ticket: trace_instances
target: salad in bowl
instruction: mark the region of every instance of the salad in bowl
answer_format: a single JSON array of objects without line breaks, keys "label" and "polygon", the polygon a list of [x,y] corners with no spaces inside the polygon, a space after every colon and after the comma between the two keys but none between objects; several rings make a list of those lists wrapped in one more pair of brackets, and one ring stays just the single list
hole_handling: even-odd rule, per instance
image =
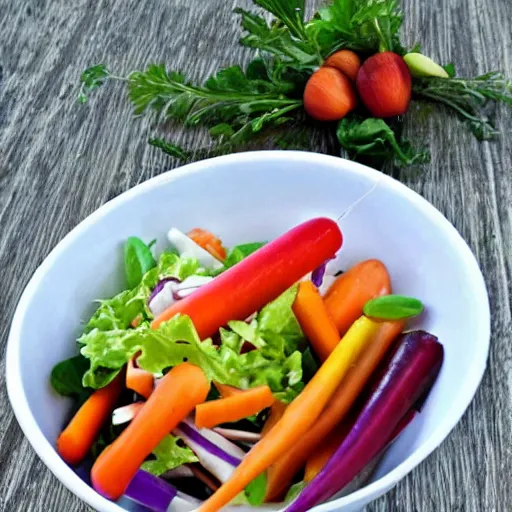
[{"label": "salad in bowl", "polygon": [[434,335],[407,325],[409,320],[422,314],[425,308],[419,298],[393,294],[391,278],[385,265],[376,258],[338,269],[335,258],[344,241],[338,223],[322,216],[305,221],[271,241],[250,242],[227,249],[216,235],[200,227],[186,233],[174,227],[168,231],[168,248],[156,256],[154,244],[131,236],[124,245],[125,289],[110,299],[101,300],[77,341],[77,355],[56,364],[51,374],[51,384],[58,394],[73,398],[74,407],[56,443],[57,452],[103,496],[116,502],[123,496],[154,512],[198,510],[212,512],[222,509],[304,511],[364,483],[383,454],[417,415],[443,364],[444,348]]}]

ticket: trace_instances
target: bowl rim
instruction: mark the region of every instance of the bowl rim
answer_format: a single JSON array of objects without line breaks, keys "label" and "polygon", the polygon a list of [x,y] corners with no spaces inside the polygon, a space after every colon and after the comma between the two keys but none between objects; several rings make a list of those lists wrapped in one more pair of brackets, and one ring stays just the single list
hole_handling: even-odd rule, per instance
[{"label": "bowl rim", "polygon": [[[481,319],[475,337],[479,340],[471,366],[466,369],[467,382],[449,417],[440,422],[434,431],[409,457],[388,473],[374,482],[346,496],[314,507],[317,512],[333,511],[342,506],[347,506],[360,501],[366,503],[385,493],[417,466],[441,444],[459,421],[471,402],[482,379],[487,363],[490,341],[490,306],[485,282],[475,256],[460,234],[441,212],[420,195],[402,183],[376,170],[355,162],[341,158],[312,152],[294,151],[252,151],[221,156],[192,163],[163,173],[135,186],[102,205],[70,231],[54,248],[37,269],[27,285],[15,310],[7,343],[6,358],[6,380],[9,399],[20,427],[39,457],[52,472],[68,489],[85,502],[96,509],[106,512],[122,512],[121,506],[101,496],[85,482],[62,460],[53,446],[44,436],[32,414],[24,390],[20,372],[21,356],[21,329],[25,319],[27,309],[42,279],[59,255],[69,247],[83,232],[96,223],[107,213],[136,196],[177,180],[188,174],[211,171],[218,167],[233,163],[277,161],[290,164],[297,160],[327,167],[334,172],[351,173],[382,184],[407,200],[433,221],[450,239],[461,258],[461,262],[472,272],[472,288],[476,291]],[[239,172],[247,167],[240,165]]]}]

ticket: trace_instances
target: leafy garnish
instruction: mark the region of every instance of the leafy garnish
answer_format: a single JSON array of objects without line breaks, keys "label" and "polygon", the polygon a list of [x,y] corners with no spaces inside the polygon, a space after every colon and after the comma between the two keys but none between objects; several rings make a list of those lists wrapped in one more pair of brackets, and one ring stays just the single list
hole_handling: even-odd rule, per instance
[{"label": "leafy garnish", "polygon": [[307,485],[307,482],[301,481],[300,482],[293,484],[288,491],[285,498],[285,502],[293,501],[296,497],[297,498]]},{"label": "leafy garnish", "polygon": [[156,265],[156,263],[149,247],[143,241],[136,237],[129,237],[124,246],[125,273],[128,288],[134,288],[140,284],[144,275]]},{"label": "leafy garnish", "polygon": [[[269,25],[264,17],[239,8],[234,11],[240,15],[245,34],[239,41],[242,45],[268,53],[279,60],[279,72],[283,72],[289,68],[302,72],[307,71],[312,72],[321,62],[321,58],[315,46],[305,37],[303,24],[299,23],[293,32],[282,22],[274,22]],[[302,32],[299,39],[294,32]]]},{"label": "leafy garnish", "polygon": [[[447,79],[435,78],[425,78],[416,80],[413,85],[414,98],[442,104],[453,110],[464,120],[468,122],[472,131],[479,140],[485,140],[493,138],[499,133],[495,128],[492,117],[487,108],[491,102],[502,102],[512,107],[512,81],[505,79],[501,73],[492,72],[473,78],[451,78]],[[455,70],[447,66],[445,68],[449,74]]]},{"label": "leafy garnish", "polygon": [[170,143],[161,138],[151,138],[147,141],[151,145],[162,150],[163,152],[172,157],[177,158],[181,160],[187,160],[191,157],[191,153],[185,150],[179,146],[175,144]]},{"label": "leafy garnish", "polygon": [[403,21],[403,13],[399,10],[397,0],[334,0],[331,4],[320,10],[313,20],[306,26],[309,37],[316,40],[324,56],[328,56],[335,51],[344,48],[365,53],[375,53],[379,51],[392,51],[402,54],[406,52],[400,43],[398,33]]},{"label": "leafy garnish", "polygon": [[84,374],[89,370],[90,364],[89,360],[81,355],[79,355],[63,361],[57,364],[51,372],[50,381],[53,388],[57,393],[63,396],[75,398],[80,403],[86,400],[90,395],[92,390],[85,388],[82,383]]},{"label": "leafy garnish", "polygon": [[264,246],[266,242],[256,242],[252,243],[243,244],[236,246],[230,250],[224,262],[224,266],[226,269],[231,267],[238,263],[257,250]]},{"label": "leafy garnish", "polygon": [[[129,97],[137,115],[153,110],[161,120],[173,119],[189,127],[203,126],[208,130],[214,142],[192,152],[160,137],[149,139],[149,143],[175,158],[187,160],[221,155],[241,148],[251,149],[250,143],[260,142],[264,135],[271,135],[275,145],[298,149],[297,127],[309,127],[302,100],[307,81],[328,56],[341,49],[354,50],[362,60],[381,51],[392,51],[402,56],[421,51],[418,43],[408,50],[400,40],[399,33],[404,19],[397,0],[332,0],[309,20],[305,20],[306,0],[253,0],[254,4],[266,12],[238,8],[234,10],[240,16],[243,33],[240,43],[257,51],[255,57],[244,70],[237,65],[222,69],[202,83],[192,83],[180,72],[169,70],[162,64],[153,64],[143,71],[132,72],[126,77],[113,76],[102,63],[83,72],[79,100],[85,102],[90,92],[108,80],[121,80],[127,84]],[[466,79],[456,78],[453,63],[443,67],[450,78],[413,78],[413,99],[438,103],[452,109],[468,122],[474,134],[480,139],[489,139],[497,134],[490,108],[499,103],[512,104],[511,84],[497,72]],[[352,158],[376,167],[389,160],[400,166],[422,163],[429,160],[427,152],[414,150],[410,143],[397,134],[393,126],[394,120],[378,120],[370,118],[359,119],[355,115],[343,120],[338,129],[338,139]]]},{"label": "leafy garnish", "polygon": [[383,161],[392,160],[399,166],[426,163],[429,158],[426,152],[413,149],[410,143],[405,139],[397,136],[391,128],[383,119],[369,118],[364,119],[358,116],[351,116],[343,119],[338,126],[337,134],[340,144],[353,158],[370,157]]},{"label": "leafy garnish", "polygon": [[289,120],[288,114],[302,106],[302,101],[286,97],[285,93],[293,89],[293,84],[275,81],[267,74],[267,79],[252,78],[237,65],[220,71],[211,77],[201,86],[193,85],[185,79],[184,75],[174,72],[168,72],[164,65],[150,65],[146,71],[132,73],[128,79],[128,92],[136,114],[140,114],[150,108],[155,110],[165,117],[178,119],[188,126],[205,126],[210,128],[210,133],[224,142],[228,141],[234,144],[242,142],[269,125],[280,124]]},{"label": "leafy garnish", "polygon": [[363,309],[364,314],[368,317],[383,320],[400,320],[414,317],[419,315],[423,312],[424,307],[421,301],[415,298],[407,297],[399,295],[386,295],[371,300],[366,303]]},{"label": "leafy garnish", "polygon": [[106,81],[109,76],[109,72],[105,65],[101,64],[87,68],[82,74],[80,80],[82,84],[79,95],[78,99],[80,103],[86,103],[88,99],[88,95],[92,90],[96,89],[102,85]]},{"label": "leafy garnish", "polygon": [[148,460],[142,464],[141,469],[150,473],[156,476],[160,476],[166,472],[171,470],[184,464],[198,462],[198,458],[194,454],[191,449],[180,444],[180,438],[172,435],[167,435],[152,452],[152,460]]}]

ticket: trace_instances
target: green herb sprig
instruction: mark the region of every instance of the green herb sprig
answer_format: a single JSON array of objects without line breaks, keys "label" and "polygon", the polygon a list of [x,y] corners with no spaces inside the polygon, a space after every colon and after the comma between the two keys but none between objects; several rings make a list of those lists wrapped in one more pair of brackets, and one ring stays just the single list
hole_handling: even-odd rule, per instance
[{"label": "green herb sprig", "polygon": [[[104,64],[92,66],[82,73],[79,101],[84,104],[92,92],[107,82],[120,81],[126,84],[129,98],[137,115],[154,112],[159,120],[174,120],[188,127],[204,127],[209,131],[213,144],[194,152],[159,137],[150,138],[149,143],[174,157],[184,160],[230,152],[270,134],[279,146],[281,138],[288,149],[293,147],[289,140],[294,128],[308,129],[310,122],[304,114],[302,97],[308,79],[330,54],[341,49],[353,50],[363,58],[382,51],[391,51],[401,55],[419,51],[419,44],[408,51],[398,37],[404,16],[396,0],[333,0],[309,20],[305,20],[306,0],[252,0],[256,7],[265,10],[270,19],[259,11],[234,9],[240,17],[243,33],[239,43],[258,52],[245,69],[237,65],[220,70],[203,83],[193,83],[181,73],[167,68],[162,64],[151,64],[146,70],[133,72],[124,77],[111,74]],[[498,135],[493,118],[493,109],[497,102],[512,106],[512,83],[496,71],[472,78],[457,78],[453,64],[445,67],[449,78],[423,77],[413,79],[413,101],[442,105],[457,114],[480,140],[492,139]],[[379,167],[388,160],[397,166],[418,165],[430,161],[426,149],[416,147],[402,135],[400,119],[375,119],[362,107],[356,112],[341,120],[336,133],[341,148],[352,158]],[[325,124],[325,129],[332,129],[332,124]]]}]

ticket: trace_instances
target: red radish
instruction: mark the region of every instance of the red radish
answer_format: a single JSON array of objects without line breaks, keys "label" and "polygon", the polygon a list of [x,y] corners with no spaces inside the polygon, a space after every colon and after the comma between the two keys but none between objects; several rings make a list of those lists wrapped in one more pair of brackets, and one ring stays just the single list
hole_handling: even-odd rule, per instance
[{"label": "red radish", "polygon": [[316,71],[310,78],[306,86],[304,93],[304,106],[307,113],[316,120],[323,121],[336,121],[341,119],[357,106],[357,97],[353,86],[349,79],[340,71],[331,67],[323,67]]},{"label": "red radish", "polygon": [[324,63],[324,66],[337,69],[347,76],[351,80],[355,83],[358,72],[361,66],[361,61],[358,55],[354,52],[350,50],[341,50],[328,57]]},{"label": "red radish", "polygon": [[392,52],[383,52],[368,58],[358,72],[356,85],[360,96],[364,104],[374,117],[385,118],[404,114],[408,109],[411,97],[412,87],[412,80],[410,72],[403,58]]},{"label": "red radish", "polygon": [[232,320],[243,320],[283,293],[305,275],[320,265],[327,259],[333,257],[342,245],[342,234],[335,221],[325,218],[317,218],[308,221],[292,229],[272,242],[267,244],[184,299],[176,302],[153,321],[152,325],[154,329],[177,314],[188,315],[194,323],[200,338],[204,339],[216,333],[218,329]]}]

